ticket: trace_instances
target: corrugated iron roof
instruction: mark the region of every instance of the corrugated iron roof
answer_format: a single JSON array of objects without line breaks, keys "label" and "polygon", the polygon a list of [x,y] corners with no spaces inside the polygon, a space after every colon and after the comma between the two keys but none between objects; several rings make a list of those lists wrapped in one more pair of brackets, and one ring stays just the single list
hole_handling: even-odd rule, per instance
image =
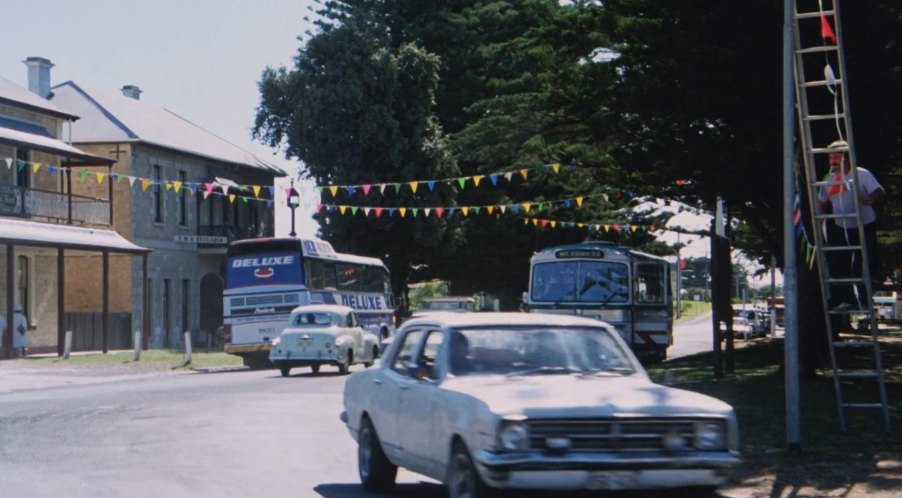
[{"label": "corrugated iron roof", "polygon": [[82,119],[72,126],[72,143],[83,143],[141,142],[217,161],[261,170],[276,176],[287,176],[284,170],[237,146],[165,108],[143,101],[124,96],[119,92],[87,88],[70,81],[53,87],[52,102],[61,108],[78,114]]}]

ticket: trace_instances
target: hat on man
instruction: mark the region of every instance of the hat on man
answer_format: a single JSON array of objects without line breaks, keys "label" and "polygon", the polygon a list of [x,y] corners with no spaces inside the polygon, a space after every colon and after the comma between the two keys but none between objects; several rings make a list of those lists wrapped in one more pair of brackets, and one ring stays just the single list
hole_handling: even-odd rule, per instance
[{"label": "hat on man", "polygon": [[828,148],[831,149],[837,149],[848,150],[849,146],[849,144],[844,140],[839,139],[829,144]]}]

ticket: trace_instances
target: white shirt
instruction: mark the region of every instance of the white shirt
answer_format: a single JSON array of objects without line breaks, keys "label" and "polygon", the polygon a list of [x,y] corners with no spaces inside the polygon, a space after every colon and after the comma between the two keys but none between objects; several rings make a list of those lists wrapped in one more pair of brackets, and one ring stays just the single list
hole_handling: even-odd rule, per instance
[{"label": "white shirt", "polygon": [[[821,188],[818,195],[820,201],[830,201],[833,214],[844,214],[849,216],[834,219],[837,225],[844,228],[857,228],[857,221],[855,215],[855,200],[853,190],[854,180],[851,171],[847,173],[831,173],[829,180],[831,184]],[[859,198],[870,195],[881,187],[872,173],[865,168],[857,167],[857,173],[859,184]],[[876,221],[876,213],[872,205],[860,205],[862,219],[865,225]]]}]

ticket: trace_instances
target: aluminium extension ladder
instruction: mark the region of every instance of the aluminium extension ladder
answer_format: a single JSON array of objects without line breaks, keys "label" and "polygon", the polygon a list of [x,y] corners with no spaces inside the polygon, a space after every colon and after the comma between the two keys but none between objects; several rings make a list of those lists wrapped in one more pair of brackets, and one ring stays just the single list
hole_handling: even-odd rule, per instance
[{"label": "aluminium extension ladder", "polygon": [[[838,0],[796,0],[794,15],[795,50],[794,67],[801,146],[803,150],[805,177],[814,227],[815,253],[819,270],[822,299],[841,431],[847,433],[847,415],[850,410],[882,411],[885,433],[891,434],[891,423],[873,299],[873,292],[859,201],[858,172],[855,157],[839,16]],[[826,241],[823,223],[833,223],[842,216],[820,212],[818,196],[820,190],[838,185],[829,173],[825,178],[818,175],[818,165],[828,165],[828,153],[836,151],[847,151],[851,167],[852,189],[860,244],[844,245]],[[840,340],[835,322],[848,320],[851,314],[866,317],[870,334],[868,339]],[[831,277],[827,259],[830,253],[861,258],[861,275]],[[866,289],[865,296],[858,296],[858,303],[848,308],[830,308],[828,300],[831,292],[839,286],[855,286]],[[838,139],[847,141],[848,147],[832,148],[816,145],[829,143]],[[862,363],[861,356],[866,353],[867,360]],[[800,9],[801,2],[807,10]]]}]

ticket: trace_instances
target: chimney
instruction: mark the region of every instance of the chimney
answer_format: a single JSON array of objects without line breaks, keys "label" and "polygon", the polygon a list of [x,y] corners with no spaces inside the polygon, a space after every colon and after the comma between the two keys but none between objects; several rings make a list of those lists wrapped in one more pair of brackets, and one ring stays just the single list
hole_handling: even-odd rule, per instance
[{"label": "chimney", "polygon": [[28,90],[46,99],[50,94],[50,70],[54,65],[47,59],[40,57],[28,57],[24,62],[28,67]]},{"label": "chimney", "polygon": [[142,92],[138,86],[134,85],[126,85],[121,88],[122,94],[127,97],[137,100],[139,100]]}]

